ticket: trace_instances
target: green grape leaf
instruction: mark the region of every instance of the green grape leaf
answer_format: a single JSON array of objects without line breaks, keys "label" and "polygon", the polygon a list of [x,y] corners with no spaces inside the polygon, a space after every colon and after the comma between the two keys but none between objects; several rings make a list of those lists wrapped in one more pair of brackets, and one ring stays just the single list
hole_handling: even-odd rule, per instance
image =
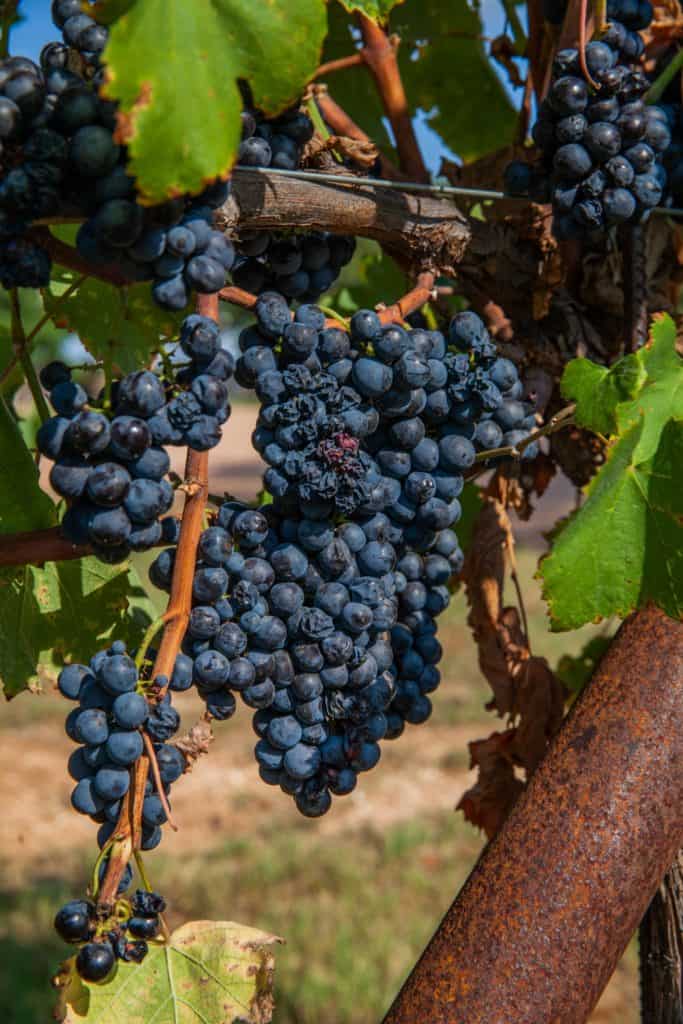
[{"label": "green grape leaf", "polygon": [[405,0],[339,0],[344,9],[350,13],[359,12],[377,23],[386,21],[392,9],[400,3],[405,2]]},{"label": "green grape leaf", "polygon": [[95,0],[91,10],[91,16],[101,24],[110,25],[129,10],[136,2],[136,0]]},{"label": "green grape leaf", "polygon": [[[683,489],[680,485],[680,467],[683,463],[683,362],[675,351],[675,324],[667,315],[656,319],[647,345],[632,357],[625,357],[631,367],[620,377],[616,371],[611,383],[606,375],[590,372],[605,401],[592,400],[581,392],[587,378],[585,368],[580,368],[568,397],[577,397],[594,423],[609,419],[615,427],[606,462],[585,490],[587,502],[556,531],[551,551],[541,562],[539,572],[554,631],[570,629],[614,615],[622,617],[652,601],[672,617],[679,618],[683,612]],[[615,380],[630,381],[621,391],[631,397],[615,402]]]},{"label": "green grape leaf", "polygon": [[75,972],[73,958],[65,963],[59,979],[62,985],[55,1017],[64,1024],[122,1024],[198,1024],[267,1024],[272,1020],[274,967],[272,946],[282,940],[259,930],[229,922],[196,921],[184,924],[171,935],[168,944],[152,943],[142,964],[119,962],[113,979],[106,984],[87,984]]},{"label": "green grape leaf", "polygon": [[[422,111],[430,130],[437,134],[445,145],[466,162],[511,143],[514,136],[516,117],[515,110],[487,55],[482,38],[484,32],[477,7],[464,0],[407,0],[391,10],[388,30],[399,35],[401,42],[398,52],[400,71],[411,109]],[[371,76],[351,70],[335,75],[331,85],[334,98],[383,150],[391,152],[394,146],[386,127],[385,115]],[[341,5],[331,5],[329,13],[329,30],[323,57],[325,61],[349,55],[354,48],[350,17]]]},{"label": "green grape leaf", "polygon": [[0,680],[6,697],[10,698],[25,689],[35,689],[40,683],[53,680],[65,661],[88,661],[96,651],[114,639],[123,639],[131,648],[137,644],[156,615],[154,606],[147,596],[135,569],[125,565],[107,566],[92,556],[71,561],[45,563],[42,567],[28,566],[0,570]]},{"label": "green grape leaf", "polygon": [[573,695],[578,695],[592,677],[602,657],[609,648],[613,638],[605,636],[597,636],[590,639],[577,655],[564,654],[559,660],[555,670],[555,674]]},{"label": "green grape leaf", "polygon": [[578,424],[595,432],[607,435],[613,433],[616,425],[615,414],[618,405],[637,395],[645,380],[646,372],[638,353],[622,358],[609,369],[583,358],[572,360],[565,369],[561,383],[562,396],[576,401],[575,419]]},{"label": "green grape leaf", "polygon": [[56,521],[56,509],[48,495],[40,489],[37,465],[23,439],[19,426],[4,399],[0,396],[0,449],[2,453],[3,485],[0,491],[0,532],[5,534],[51,527]]},{"label": "green grape leaf", "polygon": [[234,162],[240,140],[242,100],[237,79],[248,80],[255,105],[271,116],[292,105],[317,66],[326,29],[325,0],[271,0],[267,3],[233,0],[135,0],[111,26],[105,56],[107,71],[106,96],[119,101],[118,138],[128,145],[131,173],[135,175],[143,203],[154,203],[185,192],[195,193],[218,176],[226,176]]},{"label": "green grape leaf", "polygon": [[164,311],[153,302],[149,281],[120,288],[95,278],[87,278],[68,296],[64,297],[65,290],[80,276],[69,270],[55,267],[56,272],[44,294],[45,309],[56,325],[77,333],[84,345],[95,358],[104,362],[105,367],[117,366],[124,374],[148,364],[152,353],[172,339],[177,338],[183,314]]}]

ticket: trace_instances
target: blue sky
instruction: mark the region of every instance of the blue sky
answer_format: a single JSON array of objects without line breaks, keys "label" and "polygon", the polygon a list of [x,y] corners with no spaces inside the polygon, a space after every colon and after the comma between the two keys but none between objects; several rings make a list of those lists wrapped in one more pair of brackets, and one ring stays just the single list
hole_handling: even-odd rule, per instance
[{"label": "blue sky", "polygon": [[[13,27],[11,39],[11,52],[37,60],[42,46],[48,41],[60,38],[60,34],[51,21],[49,0],[22,0],[20,9],[25,19]],[[415,118],[415,128],[430,171],[434,173],[438,170],[442,154],[448,156],[452,159],[453,155],[446,151],[438,136],[429,127],[423,115]],[[500,0],[481,0],[480,11],[485,36],[492,38],[502,33],[505,26],[505,13]],[[515,104],[519,104],[520,90],[511,90],[504,71],[494,64],[496,71]]]}]

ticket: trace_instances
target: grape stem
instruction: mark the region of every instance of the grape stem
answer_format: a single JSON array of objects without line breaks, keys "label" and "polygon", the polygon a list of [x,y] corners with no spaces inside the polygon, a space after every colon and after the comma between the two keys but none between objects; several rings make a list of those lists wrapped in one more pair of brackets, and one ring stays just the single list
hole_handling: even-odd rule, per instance
[{"label": "grape stem", "polygon": [[528,43],[527,36],[517,12],[514,0],[503,0],[503,5],[505,12],[506,18],[509,23],[513,35],[515,55],[522,58],[525,55]]},{"label": "grape stem", "polygon": [[105,843],[100,851],[93,867],[91,882],[91,894],[93,899],[97,898],[99,887],[99,869],[101,865],[108,857],[115,840],[115,835]]},{"label": "grape stem", "polygon": [[[310,96],[306,102],[306,109],[316,131],[323,140],[327,141],[331,136],[313,96]],[[337,163],[342,164],[343,160],[337,149],[332,149],[332,156]]]},{"label": "grape stem", "polygon": [[578,47],[579,57],[579,62],[582,73],[591,88],[597,91],[599,87],[592,77],[587,65],[585,52],[586,48],[588,9],[588,0],[580,0],[579,15],[579,43]]},{"label": "grape stem", "polygon": [[[141,853],[137,850],[134,850],[133,854],[138,872],[145,888],[149,892],[154,892],[149,880]],[[170,930],[163,914],[159,912],[158,916],[165,942],[168,942],[170,938]]]},{"label": "grape stem", "polygon": [[533,431],[516,446],[505,446],[479,452],[475,457],[475,462],[482,462],[497,457],[508,457],[520,458],[524,450],[540,438],[550,435],[571,424],[576,410],[576,403],[571,403],[552,417],[544,426]]},{"label": "grape stem", "polygon": [[[188,449],[185,470],[185,480],[188,485],[183,513],[163,634],[152,672],[152,678],[163,675],[170,679],[189,619],[197,546],[203,523],[203,517],[208,495],[208,453]],[[163,805],[165,798],[151,741],[143,734],[146,751],[132,767],[130,788],[124,797],[116,831],[119,838],[114,842],[101,889],[99,903],[111,905],[115,900],[118,888],[130,858],[140,847],[142,827],[142,812],[147,778],[150,768],[157,784],[157,791]],[[218,321],[218,295],[199,295],[197,306],[199,313]],[[166,688],[159,687],[155,699],[161,700]],[[164,809],[173,828],[170,810],[166,802]]]},{"label": "grape stem", "polygon": [[148,647],[150,646],[152,641],[167,620],[167,612],[163,615],[154,620],[147,629],[138,650],[135,661],[138,672],[139,673],[144,662]]},{"label": "grape stem", "polygon": [[365,57],[362,50],[351,55],[326,62],[320,65],[316,70],[311,77],[311,81],[324,77],[328,74],[349,68],[359,66],[365,63]]},{"label": "grape stem", "polygon": [[151,739],[147,733],[143,730],[142,737],[149,761],[149,765],[153,776],[158,796],[167,818],[167,822],[174,831],[178,831],[178,827],[173,818],[161,778],[155,750]]},{"label": "grape stem", "polygon": [[[418,275],[416,286],[391,305],[378,308],[378,314],[381,322],[385,324],[404,320],[408,316],[434,297],[434,287],[435,275],[430,272],[425,272]],[[233,286],[222,289],[218,294],[221,299],[242,308],[251,309],[255,307],[258,296]],[[325,327],[337,327],[342,323],[346,328],[346,322],[337,313],[325,319]]]},{"label": "grape stem", "polygon": [[593,6],[595,22],[595,34],[598,38],[604,34],[609,23],[607,17],[607,0],[594,0],[594,6]]},{"label": "grape stem", "polygon": [[23,325],[18,289],[10,289],[11,321],[11,330],[13,347],[18,360],[22,367],[27,384],[30,390],[39,416],[42,423],[52,417],[41,387],[27,347],[27,340]]},{"label": "grape stem", "polygon": [[[69,286],[58,298],[54,304],[52,312],[44,314],[37,322],[27,335],[26,340],[27,344],[31,343],[46,324],[53,319],[56,311],[63,303],[67,299],[84,283],[89,275],[83,274],[73,281]],[[93,366],[92,364],[86,367],[71,367],[71,369],[86,369],[91,370]]]}]

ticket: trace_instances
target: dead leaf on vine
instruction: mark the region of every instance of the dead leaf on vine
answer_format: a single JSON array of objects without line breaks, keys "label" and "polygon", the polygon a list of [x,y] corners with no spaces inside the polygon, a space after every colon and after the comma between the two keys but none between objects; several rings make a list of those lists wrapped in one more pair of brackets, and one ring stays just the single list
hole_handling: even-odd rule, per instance
[{"label": "dead leaf on vine", "polygon": [[503,506],[499,501],[489,498],[482,507],[476,522],[472,540],[463,571],[463,578],[470,607],[468,621],[478,648],[480,668],[495,693],[492,704],[501,716],[511,714],[513,706],[513,684],[505,650],[506,637],[500,633],[500,623],[506,563],[506,550],[511,530],[510,520]]},{"label": "dead leaf on vine", "polygon": [[519,724],[515,730],[513,748],[515,761],[529,772],[534,770],[544,755],[548,744],[561,725],[564,713],[565,688],[550,667],[545,658],[530,656],[524,664],[517,678],[515,697],[515,709]]},{"label": "dead leaf on vine", "polygon": [[306,145],[302,157],[303,166],[318,166],[321,156],[335,151],[345,159],[350,161],[365,170],[374,166],[379,155],[379,151],[375,144],[368,140],[358,140],[346,136],[332,135],[325,139],[315,135]]},{"label": "dead leaf on vine", "polygon": [[490,47],[490,55],[507,72],[510,84],[515,87],[522,87],[524,83],[514,59],[519,56],[515,51],[514,45],[511,39],[506,35],[500,35],[492,40]]},{"label": "dead leaf on vine", "polygon": [[478,782],[466,793],[458,805],[469,821],[482,827],[490,838],[503,821],[524,783],[514,775],[514,766],[525,769],[527,775],[536,767],[563,718],[565,690],[545,659],[531,654],[519,608],[503,604],[503,591],[507,566],[514,570],[514,536],[505,505],[516,493],[519,484],[503,475],[497,474],[476,520],[463,574],[470,611],[468,618],[478,650],[480,668],[491,687],[494,696],[486,707],[508,720],[511,729],[470,745],[472,767],[478,768]]},{"label": "dead leaf on vine", "polygon": [[214,739],[210,721],[206,719],[201,719],[184,735],[176,740],[174,744],[185,756],[187,764],[186,771],[191,771],[194,764],[199,757],[209,752],[209,748]]},{"label": "dead leaf on vine", "polygon": [[479,769],[476,783],[464,793],[456,808],[462,811],[467,821],[483,830],[489,840],[495,835],[505,820],[516,800],[524,788],[522,781],[516,778],[509,748],[514,739],[514,729],[502,733],[496,732],[485,739],[474,741],[469,744],[470,758],[470,767]]},{"label": "dead leaf on vine", "polygon": [[508,507],[513,508],[520,519],[527,522],[535,510],[534,498],[539,498],[543,495],[556,473],[556,465],[549,455],[540,452],[533,460],[527,460],[521,464],[518,478],[510,480],[507,499]]}]

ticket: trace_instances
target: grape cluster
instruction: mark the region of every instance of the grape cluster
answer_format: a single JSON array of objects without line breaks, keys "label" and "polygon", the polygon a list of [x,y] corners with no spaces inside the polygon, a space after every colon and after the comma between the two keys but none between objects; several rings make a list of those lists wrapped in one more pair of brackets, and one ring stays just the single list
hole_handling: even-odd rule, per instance
[{"label": "grape cluster", "polygon": [[[459,517],[464,476],[480,451],[518,443],[536,424],[514,364],[498,355],[480,319],[469,311],[453,318],[447,342],[441,332],[382,325],[375,312],[362,310],[351,319],[350,332],[328,325],[316,307],[300,306],[292,320],[285,298],[268,292],[256,304],[257,323],[241,335],[236,379],[256,390],[261,406],[253,442],[269,464],[263,479],[273,501],[257,509],[227,501],[199,540],[190,622],[170,685],[173,690],[196,685],[212,716],[225,719],[234,713],[236,692],[255,711],[256,755],[262,779],[292,795],[301,813],[317,817],[329,808],[332,796],[351,792],[359,775],[379,761],[381,740],[399,737],[407,723],[420,724],[432,713],[429,695],[438,685],[441,647],[436,636],[436,618],[450,603],[449,582],[462,566],[462,554],[453,528]],[[155,586],[170,590],[175,550],[160,551],[149,574]],[[529,444],[523,456],[534,457],[537,447]]]},{"label": "grape cluster", "polygon": [[95,266],[117,265],[131,281],[152,280],[152,296],[161,308],[177,311],[187,308],[192,290],[206,295],[219,291],[225,284],[235,258],[233,245],[222,233],[212,229],[212,214],[227,198],[229,187],[225,181],[209,187],[195,200],[180,198],[155,207],[144,208],[136,201],[134,183],[121,165],[99,182],[100,200],[89,207],[89,215],[77,233],[76,244],[81,255]]},{"label": "grape cluster", "polygon": [[171,383],[149,370],[134,372],[113,383],[110,397],[104,391],[96,402],[91,400],[63,363],[53,362],[41,370],[41,381],[57,414],[41,425],[36,439],[40,452],[55,461],[49,477],[53,489],[70,504],[61,524],[63,534],[74,544],[90,543],[99,559],[112,563],[124,560],[131,551],[143,551],[159,543],[164,533],[160,517],[170,509],[175,494],[166,477],[171,462],[163,445],[186,445],[198,451],[214,447],[221,438],[221,426],[230,414],[226,382],[234,370],[232,357],[220,347],[220,329],[213,320],[192,314],[181,324],[180,347],[189,360]]},{"label": "grape cluster", "polygon": [[663,156],[671,143],[671,126],[668,111],[642,101],[650,82],[635,64],[642,54],[645,44],[636,30],[648,24],[653,12],[647,0],[637,3],[620,0],[608,8],[613,20],[600,40],[588,43],[585,49],[586,65],[598,89],[593,89],[581,71],[577,49],[560,50],[555,57],[552,80],[547,98],[541,103],[532,135],[542,155],[538,167],[515,161],[506,168],[505,182],[508,193],[529,195],[533,199],[553,202],[555,234],[561,241],[604,233],[610,226],[642,220],[652,208],[662,203],[667,179]]},{"label": "grape cluster", "polygon": [[[288,298],[307,303],[313,302],[331,287],[342,269],[351,259],[355,250],[355,238],[348,236],[339,236],[321,232],[286,234],[279,232],[253,231],[241,233],[235,243],[237,256],[232,272],[232,278],[235,285],[253,293],[275,290]],[[238,153],[238,165],[246,167],[271,167],[293,171],[300,166],[303,147],[313,137],[314,127],[308,115],[301,111],[292,110],[274,120],[266,120],[257,112],[245,111],[242,116],[242,140]]]},{"label": "grape cluster", "polygon": [[[153,742],[165,794],[185,770],[185,758],[177,748],[167,742],[178,730],[179,716],[172,704],[165,677],[158,677],[152,681],[141,679],[135,661],[126,652],[123,641],[114,641],[110,648],[97,653],[87,666],[74,663],[64,668],[58,678],[58,687],[63,696],[78,704],[67,716],[65,728],[68,736],[79,745],[69,758],[68,772],[76,783],[71,799],[73,807],[99,824],[98,841],[101,848],[113,834],[121,809],[121,801],[129,789],[131,768],[143,753],[143,729]],[[166,819],[163,803],[149,780],[143,806],[141,849],[154,849],[161,840],[161,826]],[[131,879],[127,873],[121,885],[122,892],[128,888]]]},{"label": "grape cluster", "polygon": [[229,184],[220,180],[210,185],[196,198],[180,197],[153,207],[143,207],[137,200],[134,181],[126,172],[127,150],[115,142],[116,105],[97,96],[103,77],[100,55],[106,44],[107,30],[82,11],[78,0],[57,0],[52,5],[53,21],[63,31],[64,43],[50,42],[41,51],[40,67],[22,56],[0,61],[0,282],[5,287],[43,287],[50,279],[51,263],[48,253],[27,234],[33,221],[66,210],[85,218],[75,240],[81,256],[95,267],[116,266],[131,281],[151,280],[154,299],[163,309],[182,310],[188,305],[191,292],[214,293],[224,285],[235,258],[233,244],[212,227],[213,211],[228,198]]},{"label": "grape cluster", "polygon": [[66,942],[81,945],[76,958],[76,969],[81,978],[90,982],[103,982],[111,976],[117,960],[140,963],[148,953],[148,941],[155,939],[158,935],[160,927],[160,915],[165,909],[165,901],[157,893],[137,889],[131,899],[118,899],[115,914],[99,913],[94,903],[89,899],[71,900],[57,912],[54,923],[57,934]]}]

